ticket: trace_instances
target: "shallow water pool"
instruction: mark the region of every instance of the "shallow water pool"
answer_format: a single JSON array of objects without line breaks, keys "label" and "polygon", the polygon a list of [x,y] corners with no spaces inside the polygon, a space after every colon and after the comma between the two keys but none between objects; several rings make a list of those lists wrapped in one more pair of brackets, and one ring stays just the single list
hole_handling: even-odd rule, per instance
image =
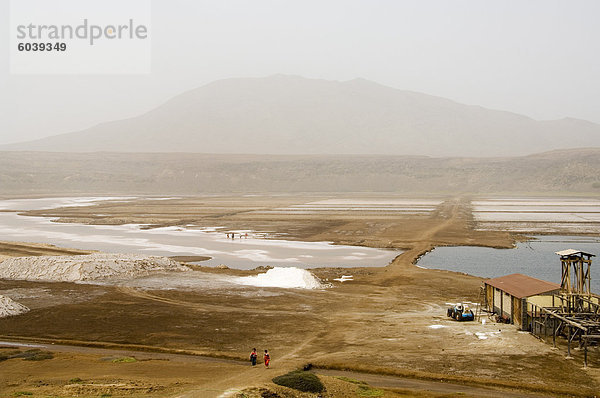
[{"label": "shallow water pool", "polygon": [[[441,269],[460,272],[483,277],[497,277],[514,273],[520,273],[544,280],[560,283],[561,273],[561,266],[559,257],[555,252],[566,249],[575,249],[585,251],[596,255],[600,255],[600,237],[572,236],[535,236],[533,240],[518,243],[517,247],[512,249],[499,249],[469,246],[439,247],[424,256],[418,261],[417,265],[426,268]],[[591,270],[593,292],[600,293],[600,270],[600,262],[599,258],[593,258]]]},{"label": "shallow water pool", "polygon": [[[224,264],[232,268],[251,269],[260,266],[298,267],[299,268],[385,266],[402,251],[396,250],[386,250],[355,246],[333,245],[329,242],[307,242],[278,239],[263,239],[261,235],[250,232],[247,239],[228,239],[224,233],[218,232],[218,228],[193,229],[180,227],[170,227],[150,229],[142,229],[142,225],[94,225],[57,223],[48,218],[21,216],[14,212],[0,212],[0,240],[54,244],[56,246],[116,253],[130,253],[166,256],[207,256],[213,258],[201,264],[212,265]],[[0,200],[0,209],[9,210],[28,210],[77,205],[84,206],[103,200],[103,198],[54,198],[44,199]],[[115,202],[124,198],[109,198]]]}]

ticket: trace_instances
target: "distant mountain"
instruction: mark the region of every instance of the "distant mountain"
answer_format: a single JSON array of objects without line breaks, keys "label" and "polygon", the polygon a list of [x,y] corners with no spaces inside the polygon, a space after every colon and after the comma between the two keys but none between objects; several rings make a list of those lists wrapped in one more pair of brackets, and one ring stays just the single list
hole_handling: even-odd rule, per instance
[{"label": "distant mountain", "polygon": [[101,124],[85,130],[18,144],[0,146],[0,150],[21,150],[71,152],[117,151],[122,152],[174,152],[270,154],[368,154],[454,156],[516,156],[558,149],[594,146],[600,146],[600,125],[572,118],[550,121],[537,121],[522,115],[461,104],[444,98],[395,89],[362,79],[343,82],[309,79],[293,76],[276,75],[270,77],[220,80],[179,95],[141,116]]},{"label": "distant mountain", "polygon": [[113,196],[117,194],[191,195],[214,193],[284,192],[387,192],[429,194],[477,193],[569,195],[585,193],[596,197],[600,194],[600,147],[576,150],[556,151],[520,157],[500,158],[436,158],[412,156],[350,155],[214,155],[182,153],[78,153],[26,152],[0,152],[0,194],[13,196],[90,194]]}]

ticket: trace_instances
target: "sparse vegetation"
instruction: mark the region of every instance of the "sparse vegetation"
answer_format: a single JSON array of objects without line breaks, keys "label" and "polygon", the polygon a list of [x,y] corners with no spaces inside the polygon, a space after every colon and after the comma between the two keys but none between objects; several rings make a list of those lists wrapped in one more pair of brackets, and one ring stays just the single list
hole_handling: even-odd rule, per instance
[{"label": "sparse vegetation", "polygon": [[351,383],[356,384],[366,384],[366,383],[359,380],[343,376],[338,376],[337,379]]},{"label": "sparse vegetation", "polygon": [[130,363],[137,362],[137,359],[133,357],[120,357],[122,358],[117,358],[112,360],[113,363]]},{"label": "sparse vegetation", "polygon": [[48,359],[52,359],[55,357],[54,356],[51,352],[47,351],[35,350],[28,350],[16,357],[19,357],[25,359],[23,360],[36,361],[40,361]]},{"label": "sparse vegetation", "polygon": [[323,391],[324,387],[321,381],[315,374],[301,370],[297,370],[288,373],[284,375],[278,376],[272,379],[273,383],[305,392],[319,393]]},{"label": "sparse vegetation", "polygon": [[81,378],[77,377],[75,378],[73,378],[69,380],[69,383],[72,384],[78,384],[83,382],[83,380]]},{"label": "sparse vegetation", "polygon": [[380,397],[384,395],[384,394],[383,390],[373,388],[367,384],[363,384],[359,386],[358,396],[363,397]]},{"label": "sparse vegetation", "polygon": [[344,381],[354,384],[359,385],[358,396],[363,397],[379,397],[384,395],[384,392],[381,390],[373,388],[367,383],[359,380],[343,376],[339,376],[338,379]]},{"label": "sparse vegetation", "polygon": [[55,358],[51,352],[47,351],[42,351],[38,349],[31,349],[33,350],[21,351],[17,350],[13,351],[5,352],[7,353],[0,354],[0,362],[10,359],[17,358],[21,358],[25,360],[34,361],[38,361]]},{"label": "sparse vegetation", "polygon": [[33,394],[32,392],[26,391],[19,391],[14,394],[15,397],[24,396],[32,396]]}]

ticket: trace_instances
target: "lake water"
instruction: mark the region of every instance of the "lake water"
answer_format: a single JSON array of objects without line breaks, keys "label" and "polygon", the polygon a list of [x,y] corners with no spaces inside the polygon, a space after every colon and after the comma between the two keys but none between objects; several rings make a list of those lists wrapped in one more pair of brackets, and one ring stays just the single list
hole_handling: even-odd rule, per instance
[{"label": "lake water", "polygon": [[[456,271],[483,277],[497,277],[514,273],[520,273],[544,280],[560,283],[561,273],[561,266],[559,257],[555,252],[566,249],[577,249],[597,255],[600,255],[600,237],[570,236],[534,236],[535,240],[519,243],[515,249],[499,249],[467,246],[447,247],[438,247],[420,259],[417,265],[421,267]],[[600,294],[600,270],[600,262],[599,258],[593,258],[591,270],[592,280],[592,291]]]},{"label": "lake water", "polygon": [[[142,229],[140,225],[120,225],[116,226],[55,223],[49,218],[20,216],[15,212],[0,212],[0,240],[47,243],[63,247],[118,253],[134,253],[167,256],[209,256],[213,259],[201,263],[208,265],[224,264],[232,268],[249,269],[263,265],[304,268],[333,267],[385,266],[402,251],[396,250],[386,250],[351,246],[333,245],[328,242],[306,242],[277,239],[264,239],[250,231],[247,239],[227,239],[224,232],[218,232],[219,227],[204,229],[173,227]],[[54,208],[61,206],[88,206],[106,198],[53,198],[45,199],[0,200],[0,210],[28,210]],[[119,197],[108,198],[113,201],[123,201],[131,198]]]}]

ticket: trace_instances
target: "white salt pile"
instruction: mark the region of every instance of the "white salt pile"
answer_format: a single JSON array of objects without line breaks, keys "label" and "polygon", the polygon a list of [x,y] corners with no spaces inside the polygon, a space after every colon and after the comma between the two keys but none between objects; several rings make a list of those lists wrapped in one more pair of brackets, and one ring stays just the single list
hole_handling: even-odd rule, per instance
[{"label": "white salt pile", "polygon": [[17,315],[28,312],[29,308],[21,304],[14,301],[8,297],[0,295],[0,318],[5,317]]},{"label": "white salt pile", "polygon": [[111,279],[132,278],[149,275],[156,272],[167,271],[186,271],[190,269],[166,257],[127,254],[99,254],[68,256],[46,256],[10,258],[0,263],[0,279],[36,280],[45,281],[64,281],[68,282],[87,281],[99,281]]},{"label": "white salt pile", "polygon": [[306,270],[293,267],[276,267],[265,272],[254,276],[233,278],[233,282],[238,284],[261,287],[299,288],[306,289],[318,289],[324,287],[313,274]]}]

